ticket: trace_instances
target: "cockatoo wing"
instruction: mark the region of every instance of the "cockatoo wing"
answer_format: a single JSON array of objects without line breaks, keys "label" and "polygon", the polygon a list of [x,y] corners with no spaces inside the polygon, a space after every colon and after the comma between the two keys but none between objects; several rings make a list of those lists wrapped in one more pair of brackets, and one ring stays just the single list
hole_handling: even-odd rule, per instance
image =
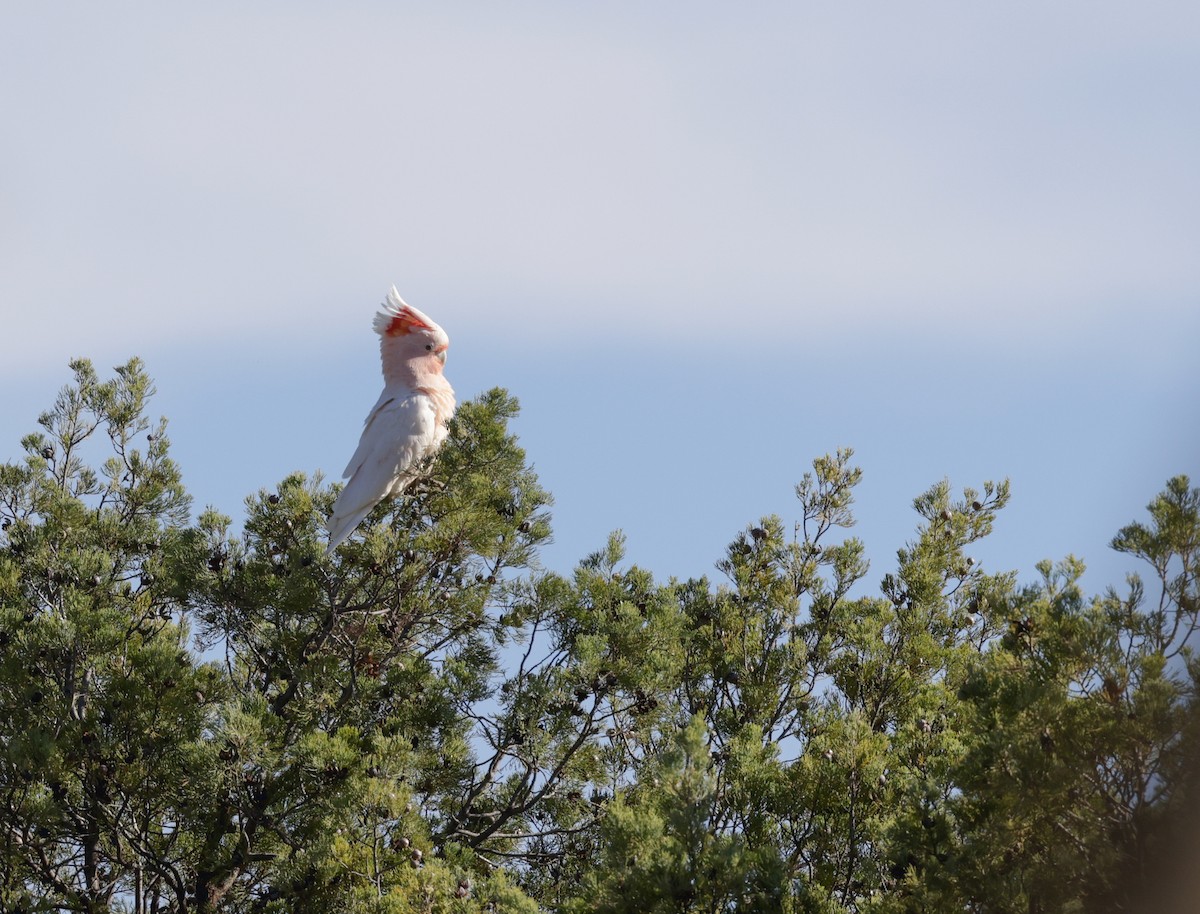
[{"label": "cockatoo wing", "polygon": [[434,405],[426,395],[385,390],[368,418],[358,446],[343,474],[350,479],[340,494],[328,523],[330,552],[347,537],[381,500],[399,493],[413,478],[422,459],[435,448],[439,431]]}]

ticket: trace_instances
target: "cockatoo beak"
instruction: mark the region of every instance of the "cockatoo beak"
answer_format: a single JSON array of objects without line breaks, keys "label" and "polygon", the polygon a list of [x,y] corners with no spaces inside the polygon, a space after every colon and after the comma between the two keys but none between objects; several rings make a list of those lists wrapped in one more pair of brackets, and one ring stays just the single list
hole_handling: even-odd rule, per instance
[{"label": "cockatoo beak", "polygon": [[446,362],[448,347],[444,346],[438,349],[434,352],[440,363],[444,366]]}]

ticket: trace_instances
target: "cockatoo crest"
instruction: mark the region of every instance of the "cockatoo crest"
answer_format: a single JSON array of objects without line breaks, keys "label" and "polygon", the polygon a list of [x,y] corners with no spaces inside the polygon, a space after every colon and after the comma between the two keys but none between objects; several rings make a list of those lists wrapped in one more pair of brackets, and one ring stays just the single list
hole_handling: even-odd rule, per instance
[{"label": "cockatoo crest", "polygon": [[374,320],[374,329],[379,335],[391,337],[402,336],[420,329],[435,331],[438,327],[429,317],[419,310],[405,303],[393,285],[388,294],[384,309],[377,313]]}]

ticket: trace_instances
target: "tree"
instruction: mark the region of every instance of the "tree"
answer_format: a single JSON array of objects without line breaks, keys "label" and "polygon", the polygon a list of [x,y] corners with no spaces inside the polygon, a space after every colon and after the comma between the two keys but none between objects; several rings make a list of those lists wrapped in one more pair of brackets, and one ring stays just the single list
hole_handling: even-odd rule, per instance
[{"label": "tree", "polygon": [[[113,379],[100,384],[89,363],[76,362],[76,386],[63,389],[53,409],[39,418],[43,431],[24,438],[25,464],[5,464],[0,473],[5,550],[0,555],[0,641],[3,645],[3,834],[1,898],[9,911],[31,906],[34,898],[72,910],[101,912],[121,892],[138,895],[172,877],[149,862],[187,839],[170,824],[198,792],[189,770],[204,727],[206,703],[219,696],[220,677],[189,655],[180,602],[163,583],[168,555],[184,530],[189,506],[176,466],[169,460],[162,422],[152,428],[141,412],[150,384],[136,361],[122,367]],[[85,449],[102,435],[111,454],[96,471],[85,463]],[[144,450],[133,442],[147,432]]]},{"label": "tree", "polygon": [[1200,538],[1200,492],[1180,475],[1149,506],[1151,524],[1131,523],[1112,541],[1113,548],[1142,558],[1154,568],[1158,592],[1148,612],[1143,610],[1147,593],[1140,576],[1131,575],[1126,597],[1111,589],[1101,597],[1085,599],[1077,583],[1084,567],[1077,559],[1040,563],[1041,582],[1016,592],[1009,606],[1009,631],[974,665],[962,687],[969,738],[953,777],[961,792],[954,798],[956,865],[947,878],[958,897],[984,896],[983,910],[1057,910],[1082,902],[1090,910],[1129,910],[1155,865],[1181,838],[1191,802],[1186,786],[1200,746],[1196,738],[1198,673],[1192,641],[1197,625],[1197,579]]},{"label": "tree", "polygon": [[786,900],[783,866],[775,848],[766,843],[751,849],[745,835],[722,833],[714,820],[718,789],[705,721],[697,715],[672,741],[670,747],[658,756],[637,785],[624,793],[610,806],[599,830],[602,865],[585,876],[582,888],[567,905],[568,912],[660,914],[696,910],[728,910],[783,911]]},{"label": "tree", "polygon": [[[442,840],[443,855],[429,853],[468,763],[466,707],[479,700],[494,663],[485,638],[500,626],[483,608],[507,569],[528,561],[532,544],[545,536],[544,499],[503,427],[516,405],[497,392],[463,408],[445,463],[458,484],[389,506],[391,525],[349,549],[336,565],[321,564],[317,532],[332,493],[298,475],[248,500],[244,536],[229,535],[229,520],[210,510],[189,527],[187,502],[161,421],[152,427],[143,414],[151,383],[135,359],[102,383],[88,362],[74,362],[75,381],[39,421],[45,431],[25,438],[26,460],[0,470],[4,542],[0,563],[4,822],[0,900],[6,910],[477,910],[499,898],[512,910],[527,906],[501,873],[484,874]],[[98,473],[86,464],[86,452],[102,444],[111,452]]]},{"label": "tree", "polygon": [[539,568],[536,549],[550,534],[549,501],[507,426],[518,405],[499,389],[463,404],[425,481],[371,514],[361,531],[326,559],[322,529],[337,488],[298,472],[248,497],[241,524],[209,507],[194,517],[162,421],[145,418],[152,385],[136,359],[102,382],[85,360],[0,479],[0,910],[176,912],[790,911],[823,912],[1096,910],[1133,902],[1166,847],[1182,840],[1195,783],[1200,492],[1179,476],[1112,543],[1153,568],[1152,587],[1132,576],[1125,594],[1083,595],[1078,559],[1042,564],[1030,585],[1012,571],[984,571],[985,538],[1010,495],[1006,482],[954,493],[944,481],[917,498],[918,531],[872,589],[863,544],[846,535],[860,472],[847,449],[817,460],[798,486],[798,522],[764,517],[736,535],[717,567],[724,579],[659,580],[627,561],[619,533],[567,575]]}]

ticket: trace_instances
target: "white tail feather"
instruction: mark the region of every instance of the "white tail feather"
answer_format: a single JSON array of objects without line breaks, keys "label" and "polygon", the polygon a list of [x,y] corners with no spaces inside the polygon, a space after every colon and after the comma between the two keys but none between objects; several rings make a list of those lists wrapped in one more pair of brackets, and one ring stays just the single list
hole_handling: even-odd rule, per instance
[{"label": "white tail feather", "polygon": [[331,555],[338,546],[346,540],[371,511],[375,507],[373,502],[351,513],[344,515],[333,514],[327,522],[327,528],[329,532],[329,541],[325,552],[326,556]]}]

